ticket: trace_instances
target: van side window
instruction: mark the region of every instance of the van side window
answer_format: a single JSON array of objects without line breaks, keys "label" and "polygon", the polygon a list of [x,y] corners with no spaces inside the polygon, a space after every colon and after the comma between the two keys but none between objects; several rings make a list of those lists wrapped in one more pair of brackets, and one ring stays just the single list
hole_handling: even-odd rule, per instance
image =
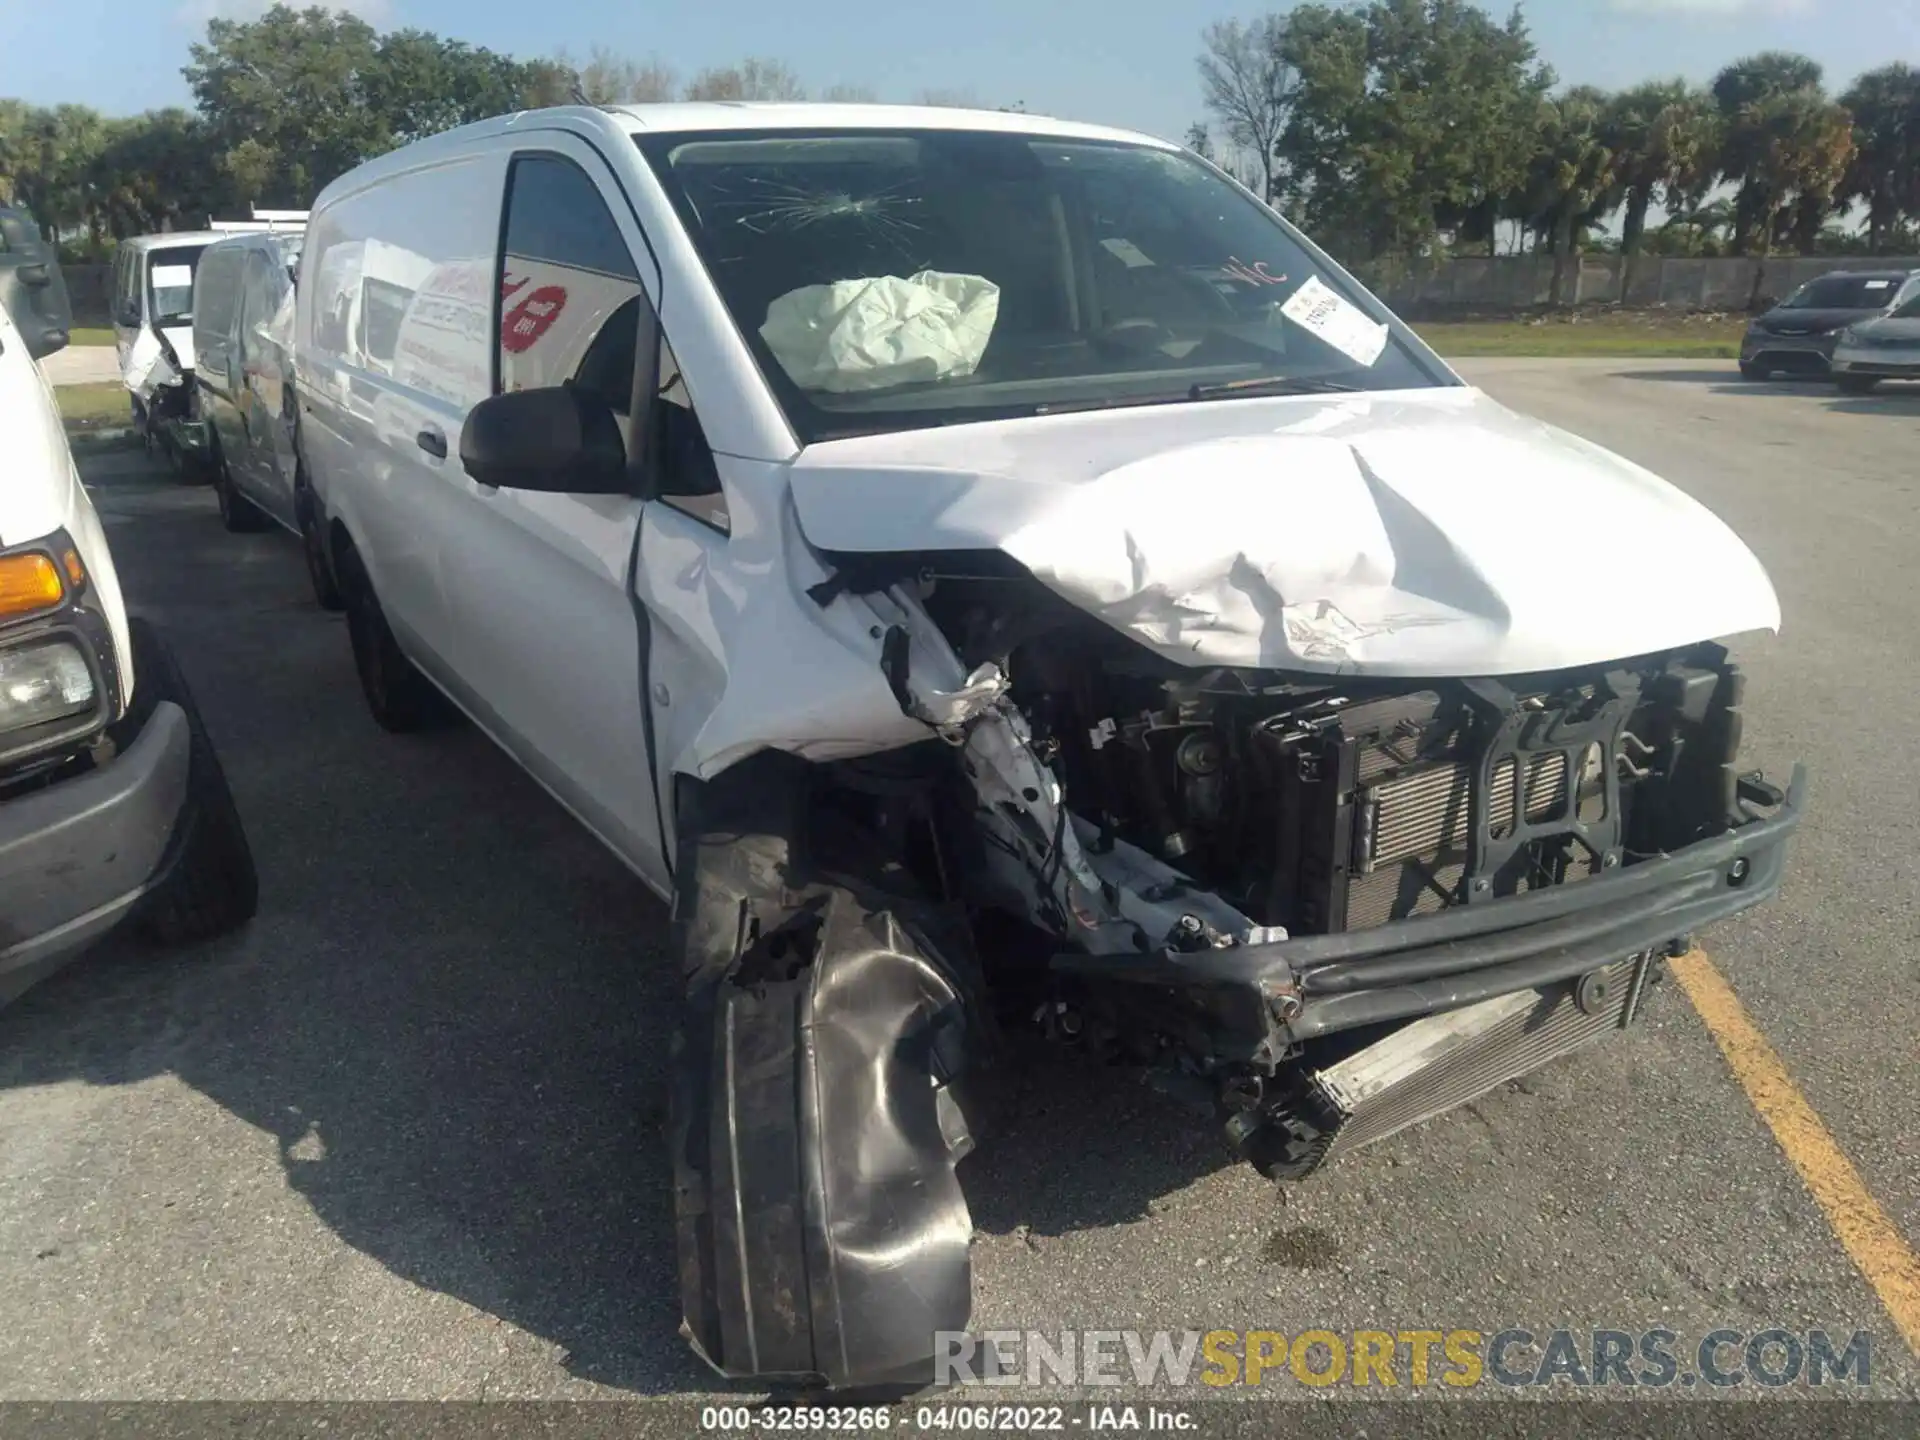
[{"label": "van side window", "polygon": [[230,332],[239,296],[238,271],[241,256],[239,252],[228,250],[207,257],[201,265],[193,301],[198,327],[210,334],[224,336]]},{"label": "van side window", "polygon": [[[592,349],[601,374],[625,366],[631,375],[631,350],[637,341],[639,311],[633,303],[642,293],[638,270],[610,211],[593,181],[573,161],[546,153],[517,156],[509,174],[501,279],[497,390],[503,391],[554,386],[575,378]],[[609,332],[605,345],[616,349],[612,355],[596,343],[616,318],[627,322]],[[623,343],[628,355],[616,353]]]}]

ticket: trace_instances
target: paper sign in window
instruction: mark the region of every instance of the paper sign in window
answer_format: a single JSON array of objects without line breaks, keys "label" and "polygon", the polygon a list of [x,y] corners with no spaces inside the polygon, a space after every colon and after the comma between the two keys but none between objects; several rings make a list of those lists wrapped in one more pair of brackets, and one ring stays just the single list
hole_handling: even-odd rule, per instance
[{"label": "paper sign in window", "polygon": [[193,271],[191,267],[183,265],[155,266],[152,275],[152,282],[155,289],[181,288],[190,287],[193,282]]},{"label": "paper sign in window", "polygon": [[1388,326],[1374,321],[1315,277],[1311,277],[1282,305],[1282,315],[1363,366],[1373,366],[1384,351],[1388,336]]}]

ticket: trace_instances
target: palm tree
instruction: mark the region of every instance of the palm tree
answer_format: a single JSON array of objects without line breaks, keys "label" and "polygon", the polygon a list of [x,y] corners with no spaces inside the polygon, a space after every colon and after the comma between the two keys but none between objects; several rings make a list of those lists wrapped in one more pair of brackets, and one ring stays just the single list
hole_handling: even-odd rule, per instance
[{"label": "palm tree", "polygon": [[1822,66],[1807,57],[1784,52],[1765,52],[1728,65],[1713,81],[1712,92],[1723,126],[1720,174],[1737,187],[1733,247],[1735,254],[1749,254],[1757,245],[1766,254],[1771,248],[1779,215],[1789,202],[1788,191],[1800,162],[1790,153],[1797,137],[1818,144],[1826,128],[1813,116],[1813,106],[1825,106]]},{"label": "palm tree", "polygon": [[1855,155],[1841,190],[1842,199],[1861,199],[1868,205],[1868,237],[1871,251],[1881,254],[1902,217],[1920,216],[1920,71],[1901,61],[1862,75],[1841,99],[1853,117]]},{"label": "palm tree", "polygon": [[1566,273],[1583,221],[1588,221],[1617,194],[1616,153],[1605,130],[1610,98],[1595,87],[1581,86],[1543,103],[1529,197],[1534,222],[1549,233],[1554,262],[1549,303],[1562,305],[1566,291]]}]

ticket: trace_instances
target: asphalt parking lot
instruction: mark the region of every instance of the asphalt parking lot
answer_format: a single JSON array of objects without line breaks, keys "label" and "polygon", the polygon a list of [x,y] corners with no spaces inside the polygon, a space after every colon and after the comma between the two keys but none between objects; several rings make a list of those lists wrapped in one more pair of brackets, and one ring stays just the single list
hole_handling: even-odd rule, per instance
[{"label": "asphalt parking lot", "polygon": [[[398,738],[376,729],[355,688],[343,622],[314,608],[291,537],[225,535],[208,489],[182,488],[125,453],[86,462],[129,595],[171,634],[225,761],[258,854],[263,910],[244,934],[185,956],[116,943],[0,1015],[0,1398],[570,1398],[711,1388],[677,1336],[662,1075],[671,1004],[662,907],[477,733]],[[1920,1364],[1817,1201],[1777,1145],[1679,985],[1666,984],[1637,1030],[1283,1192],[1225,1160],[1207,1123],[1112,1075],[1036,1058],[1009,1130],[967,1164],[977,1227],[975,1323],[983,1327],[1572,1328],[1871,1331],[1875,1396],[1920,1397]],[[1920,1233],[1920,869],[1907,854],[1920,794],[1913,697],[1920,610],[1920,387],[1853,400],[1813,387],[1741,384],[1728,363],[1504,360],[1461,364],[1499,398],[1623,453],[1676,481],[1734,525],[1773,572],[1786,616],[1782,635],[1749,642],[1748,755],[1775,772],[1803,759],[1813,772],[1812,807],[1779,902],[1705,937],[1706,949],[1872,1196],[1910,1246]],[[1689,577],[1542,546],[1601,605],[1608,585],[1685,591]]]}]

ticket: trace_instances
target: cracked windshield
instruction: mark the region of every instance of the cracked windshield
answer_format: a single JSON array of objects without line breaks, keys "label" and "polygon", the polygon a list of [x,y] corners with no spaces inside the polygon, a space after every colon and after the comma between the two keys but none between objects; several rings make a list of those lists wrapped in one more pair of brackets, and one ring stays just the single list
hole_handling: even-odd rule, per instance
[{"label": "cracked windshield", "polygon": [[1179,154],[1143,146],[1056,141],[1006,133],[843,134],[640,140],[693,236],[711,276],[798,429],[810,437],[1062,410],[1297,391],[1402,389],[1441,383],[1391,331],[1383,308],[1326,272],[1278,221],[1205,167]]}]

